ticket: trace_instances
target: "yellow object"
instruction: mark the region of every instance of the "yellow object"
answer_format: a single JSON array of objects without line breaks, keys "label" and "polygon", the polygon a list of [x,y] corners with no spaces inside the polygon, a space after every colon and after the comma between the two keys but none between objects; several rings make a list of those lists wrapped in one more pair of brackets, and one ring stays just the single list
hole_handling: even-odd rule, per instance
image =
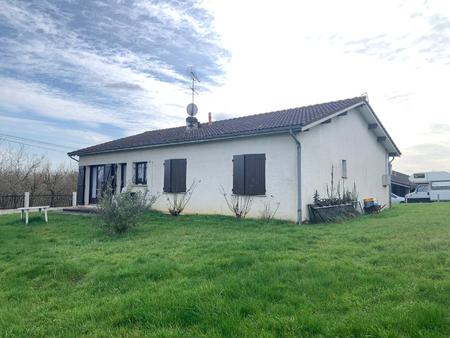
[{"label": "yellow object", "polygon": [[365,202],[363,203],[375,202],[375,198],[366,198],[362,200]]}]

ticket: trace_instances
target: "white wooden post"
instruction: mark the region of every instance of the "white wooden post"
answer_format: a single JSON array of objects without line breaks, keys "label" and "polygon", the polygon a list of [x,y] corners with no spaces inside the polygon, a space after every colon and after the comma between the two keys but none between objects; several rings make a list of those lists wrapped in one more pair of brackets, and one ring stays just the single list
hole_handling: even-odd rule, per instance
[{"label": "white wooden post", "polygon": [[31,205],[29,205],[30,203],[29,204],[30,200],[30,194],[29,192],[25,192],[24,195],[24,207],[27,208]]},{"label": "white wooden post", "polygon": [[75,207],[77,206],[77,192],[73,192],[72,195],[72,206]]}]

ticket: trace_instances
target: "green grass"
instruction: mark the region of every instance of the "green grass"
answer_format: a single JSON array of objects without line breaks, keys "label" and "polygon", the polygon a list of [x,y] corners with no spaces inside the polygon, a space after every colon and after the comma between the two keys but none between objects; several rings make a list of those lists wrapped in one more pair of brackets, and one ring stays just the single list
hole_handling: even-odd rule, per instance
[{"label": "green grass", "polygon": [[0,336],[174,336],[212,337],[217,336],[321,336],[450,337],[450,203],[400,205],[379,215],[365,217],[342,224],[312,225],[298,225],[277,221],[239,220],[218,216],[181,216],[177,218],[157,213],[147,213],[140,227],[123,236],[113,237],[105,234],[95,226],[95,218],[50,213],[48,225],[34,215],[29,226],[22,224],[18,215],[0,216]]}]

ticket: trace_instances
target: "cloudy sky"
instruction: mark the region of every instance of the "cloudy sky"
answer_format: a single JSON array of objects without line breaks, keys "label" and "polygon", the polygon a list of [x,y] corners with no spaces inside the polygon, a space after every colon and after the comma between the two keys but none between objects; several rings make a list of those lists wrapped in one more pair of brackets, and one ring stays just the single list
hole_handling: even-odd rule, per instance
[{"label": "cloudy sky", "polygon": [[39,145],[59,151],[27,146],[30,151],[43,152],[56,161],[67,161],[65,151],[152,129],[182,125],[185,118],[185,105],[190,102],[188,71],[193,66],[201,81],[198,98],[199,119],[205,121],[210,110],[214,119],[264,112],[351,97],[367,92],[372,106],[403,153],[394,163],[395,168],[409,173],[424,170],[450,170],[450,108],[446,100],[450,90],[450,8],[447,1],[239,1],[22,1],[0,0],[0,138],[36,145],[35,140],[44,141]]}]

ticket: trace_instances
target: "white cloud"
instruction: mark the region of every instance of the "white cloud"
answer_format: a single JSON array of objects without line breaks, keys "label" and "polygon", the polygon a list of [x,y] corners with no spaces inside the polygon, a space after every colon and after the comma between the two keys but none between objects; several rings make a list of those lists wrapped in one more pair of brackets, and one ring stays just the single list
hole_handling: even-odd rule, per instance
[{"label": "white cloud", "polygon": [[[439,136],[423,133],[433,124],[450,124],[450,113],[445,101],[448,91],[450,43],[441,43],[450,39],[450,30],[445,26],[450,14],[450,7],[444,6],[444,2],[430,1],[426,5],[421,1],[355,1],[342,2],[336,1],[321,1],[309,2],[285,1],[205,2],[214,14],[218,31],[233,57],[225,67],[227,76],[223,87],[214,89],[211,93],[199,98],[201,117],[205,119],[208,111],[221,113],[243,115],[356,96],[368,91],[371,104],[403,154],[402,159],[394,161],[396,170],[411,170],[410,161],[418,161],[414,168],[422,170],[437,169],[450,171],[449,163],[440,161],[432,164],[427,160],[425,149],[420,147],[423,143],[440,145],[450,139],[448,134]],[[432,49],[441,42],[440,50]],[[439,27],[435,16],[439,12]],[[436,36],[438,28],[441,35]]]},{"label": "white cloud", "polygon": [[65,148],[68,147],[68,150],[74,150],[80,147],[86,147],[95,143],[103,143],[111,140],[110,136],[91,130],[71,128],[63,128],[55,123],[27,118],[0,116],[0,120],[3,132],[7,134],[16,134],[17,129],[20,129],[20,134],[27,135],[28,138],[53,143],[59,144]]},{"label": "white cloud", "polygon": [[[17,72],[21,76],[4,75],[0,85],[1,105],[9,110],[31,111],[46,118],[84,122],[88,131],[102,122],[120,128],[126,134],[182,124],[185,117],[184,107],[190,99],[181,65],[194,65],[200,72],[208,69],[207,81],[203,78],[201,94],[195,99],[199,106],[199,119],[206,121],[208,112],[212,112],[213,119],[257,113],[355,96],[367,91],[372,105],[403,153],[403,158],[394,161],[396,170],[450,170],[449,163],[437,159],[445,153],[450,136],[436,125],[450,125],[450,112],[445,103],[450,75],[450,8],[445,1],[400,0],[366,1],[352,0],[343,2],[321,0],[313,2],[280,1],[205,1],[200,4],[213,14],[214,20],[191,3],[155,3],[138,0],[134,6],[104,3],[104,10],[113,11],[114,16],[101,16],[89,26],[99,34],[113,35],[113,43],[92,33],[82,35],[88,27],[73,29],[71,12],[54,10],[56,17],[39,9],[53,7],[46,0],[32,6],[25,3],[0,2],[1,19],[20,32],[14,39],[0,36],[2,45],[0,70]],[[55,87],[39,78],[56,79],[79,90]],[[228,59],[223,50],[217,50],[218,35],[222,45],[233,56]],[[435,154],[431,149],[434,144],[441,150]],[[429,152],[436,158],[430,161]]]},{"label": "white cloud", "polygon": [[[68,98],[65,94],[59,93],[41,84],[31,84],[26,82],[4,77],[0,77],[0,81],[2,84],[2,89],[0,92],[0,106],[7,110],[16,111],[26,111],[35,113],[48,118],[71,121],[77,121],[90,125],[100,123],[107,123],[111,118],[111,113],[105,110],[102,110]],[[121,124],[121,121],[114,121],[114,123]]]},{"label": "white cloud", "polygon": [[[86,27],[73,28],[74,19],[64,11],[54,9],[50,2],[45,1],[38,3],[0,3],[5,23],[17,32],[16,37],[0,36],[4,49],[0,54],[2,61],[0,68],[7,74],[0,83],[1,106],[11,111],[31,111],[47,118],[76,121],[91,126],[101,123],[121,128],[125,135],[184,122],[184,109],[179,108],[180,102],[189,102],[189,95],[185,84],[186,76],[174,68],[178,65],[167,61],[156,53],[152,54],[143,49],[136,51],[133,46],[115,45],[115,41],[96,36],[105,32],[123,39],[127,45],[129,40],[156,39],[167,33],[167,47],[176,48],[176,41],[184,41],[181,31],[191,28],[205,38],[206,47],[214,43],[214,38],[205,31],[208,20],[196,20],[189,16],[185,10],[166,4],[146,4],[139,2],[134,6],[107,6],[108,10],[115,11],[120,15],[120,20],[113,20],[106,15],[99,17],[98,22],[93,22],[89,29],[101,29],[95,32],[85,33]],[[158,16],[158,22],[143,20],[141,15]],[[118,87],[124,88],[124,84],[129,88],[142,88],[138,91],[119,91]],[[149,51],[154,52],[164,50],[157,48]],[[52,11],[53,15],[46,14],[46,10]],[[15,79],[11,72],[18,74]],[[55,80],[63,82],[55,84]]]}]

